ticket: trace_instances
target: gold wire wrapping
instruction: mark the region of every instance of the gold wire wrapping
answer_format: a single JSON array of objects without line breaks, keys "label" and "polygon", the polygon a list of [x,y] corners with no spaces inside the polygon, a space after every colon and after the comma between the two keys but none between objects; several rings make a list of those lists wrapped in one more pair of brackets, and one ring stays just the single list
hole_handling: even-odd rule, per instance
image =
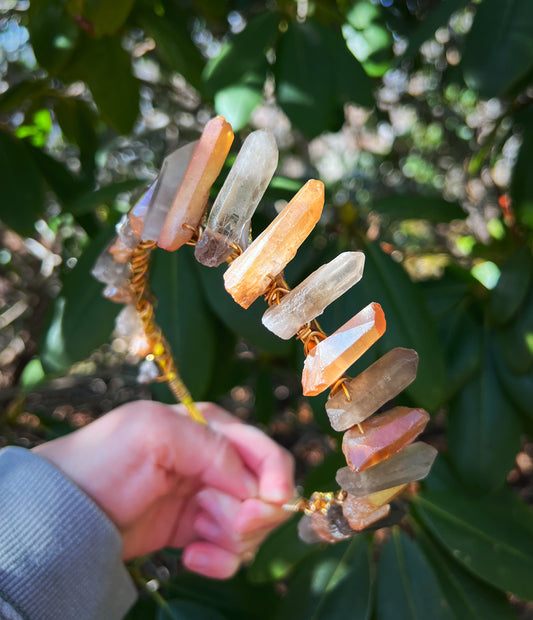
[{"label": "gold wire wrapping", "polygon": [[203,424],[208,424],[196,406],[187,388],[181,379],[171,353],[170,348],[160,328],[155,321],[154,310],[154,299],[149,287],[148,274],[152,250],[156,247],[156,243],[152,241],[141,241],[134,250],[130,259],[131,273],[130,285],[135,297],[136,310],[142,322],[145,334],[150,343],[153,359],[160,369],[161,375],[161,380],[166,381],[175,397],[186,407],[189,415],[194,420]]}]

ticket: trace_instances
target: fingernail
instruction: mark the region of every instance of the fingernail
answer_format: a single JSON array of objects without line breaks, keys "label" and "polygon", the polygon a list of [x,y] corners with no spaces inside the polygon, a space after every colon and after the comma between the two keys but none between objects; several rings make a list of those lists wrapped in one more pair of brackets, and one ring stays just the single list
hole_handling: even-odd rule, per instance
[{"label": "fingernail", "polygon": [[188,551],[186,558],[186,564],[189,569],[194,571],[199,572],[209,567],[211,562],[208,554],[197,551]]}]

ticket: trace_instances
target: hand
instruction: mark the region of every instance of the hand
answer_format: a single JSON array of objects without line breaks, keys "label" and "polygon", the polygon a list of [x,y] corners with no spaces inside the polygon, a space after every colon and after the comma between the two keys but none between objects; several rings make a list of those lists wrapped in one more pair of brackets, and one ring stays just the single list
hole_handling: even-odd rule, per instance
[{"label": "hand", "polygon": [[166,547],[184,547],[183,563],[190,569],[210,577],[225,578],[235,573],[243,560],[253,557],[256,549],[269,532],[287,517],[281,506],[294,496],[292,456],[258,429],[244,424],[214,404],[199,403],[198,407],[208,422],[208,427],[188,419],[184,406],[172,407],[149,401],[137,401],[118,408],[78,431],[35,448],[35,452],[56,466],[99,505],[121,532],[124,542],[123,557],[129,559]]}]

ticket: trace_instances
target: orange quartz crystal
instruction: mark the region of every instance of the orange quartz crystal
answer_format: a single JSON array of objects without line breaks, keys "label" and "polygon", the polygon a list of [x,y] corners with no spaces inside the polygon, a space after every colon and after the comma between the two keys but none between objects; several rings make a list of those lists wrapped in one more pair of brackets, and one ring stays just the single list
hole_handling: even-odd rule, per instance
[{"label": "orange quartz crystal", "polygon": [[331,335],[320,342],[310,351],[305,360],[302,376],[303,393],[307,396],[311,396],[319,394],[341,377],[346,370],[382,336],[386,328],[385,316],[380,305],[373,302],[366,307]]},{"label": "orange quartz crystal", "polygon": [[407,407],[396,407],[386,412],[373,416],[358,426],[354,426],[343,435],[342,449],[351,470],[357,472],[362,471],[386,459],[396,453],[409,444],[420,434],[427,424],[429,417],[428,413],[422,409],[414,409]]},{"label": "orange quartz crystal", "polygon": [[206,207],[211,187],[221,170],[233,141],[233,132],[230,124],[220,115],[207,123],[188,165],[182,182],[175,196],[159,237],[158,246],[166,250],[175,251],[191,239],[193,232],[200,222]]},{"label": "orange quartz crystal", "polygon": [[403,491],[407,485],[401,485],[396,487],[375,493],[365,497],[358,497],[348,494],[342,505],[343,515],[347,520],[351,528],[357,531],[361,531],[375,522],[387,516],[390,511],[390,504],[388,503]]},{"label": "orange quartz crystal", "polygon": [[320,181],[310,180],[304,185],[283,210],[246,250],[243,254],[234,260],[224,275],[225,288],[237,303],[247,309],[260,295],[264,294],[274,278],[279,275],[287,264],[295,255],[299,247],[310,233],[320,218],[324,202],[324,185]]}]

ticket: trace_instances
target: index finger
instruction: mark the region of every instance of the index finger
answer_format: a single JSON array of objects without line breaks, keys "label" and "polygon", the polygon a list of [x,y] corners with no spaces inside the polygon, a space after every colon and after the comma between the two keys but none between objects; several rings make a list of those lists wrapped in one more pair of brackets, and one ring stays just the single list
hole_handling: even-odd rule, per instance
[{"label": "index finger", "polygon": [[210,427],[224,435],[235,448],[248,468],[257,476],[259,483],[259,497],[265,501],[280,505],[289,501],[294,496],[294,461],[291,454],[259,429],[243,423],[221,408],[211,404],[205,405],[201,403],[200,407],[208,420]]}]

